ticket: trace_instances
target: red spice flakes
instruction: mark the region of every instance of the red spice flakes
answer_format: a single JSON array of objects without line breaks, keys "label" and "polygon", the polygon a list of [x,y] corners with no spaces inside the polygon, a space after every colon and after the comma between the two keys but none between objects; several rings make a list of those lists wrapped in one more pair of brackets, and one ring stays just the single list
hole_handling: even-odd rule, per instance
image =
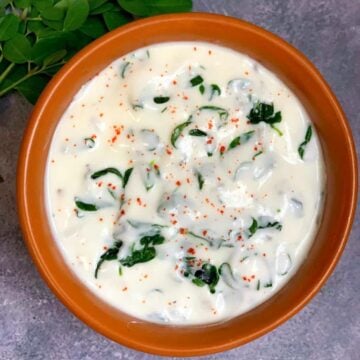
[{"label": "red spice flakes", "polygon": [[177,83],[176,79],[175,81],[174,79],[172,82],[173,85],[176,85]]},{"label": "red spice flakes", "polygon": [[125,210],[122,209],[120,212],[121,217],[122,216],[125,215]]},{"label": "red spice flakes", "polygon": [[97,135],[96,134],[92,134],[91,137],[92,139],[96,139],[97,137]]},{"label": "red spice flakes", "polygon": [[179,233],[183,235],[186,234],[187,234],[187,229],[185,228],[180,228],[179,231]]},{"label": "red spice flakes", "polygon": [[97,186],[100,187],[102,187],[103,183],[104,182],[100,181],[98,183],[97,181]]},{"label": "red spice flakes", "polygon": [[187,100],[190,98],[186,95],[183,95],[182,99],[183,97],[183,100]]},{"label": "red spice flakes", "polygon": [[208,124],[208,128],[210,131],[213,127],[213,125],[212,121],[209,121]]},{"label": "red spice flakes", "polygon": [[99,116],[102,117],[103,117],[104,113],[100,113]]},{"label": "red spice flakes", "polygon": [[197,47],[194,46],[193,49],[195,51],[197,51]]},{"label": "red spice flakes", "polygon": [[266,257],[266,253],[263,253],[262,256],[265,257]]},{"label": "red spice flakes", "polygon": [[103,220],[103,218],[99,218],[99,221],[102,222]]},{"label": "red spice flakes", "polygon": [[176,266],[174,268],[175,271],[178,270],[179,266],[177,263]]},{"label": "red spice flakes", "polygon": [[212,51],[210,50],[208,50],[208,54],[211,55],[212,53]]},{"label": "red spice flakes", "polygon": [[239,122],[239,118],[232,118],[231,121],[232,123],[236,123]]},{"label": "red spice flakes", "polygon": [[251,279],[255,279],[255,275],[251,275]]},{"label": "red spice flakes", "polygon": [[107,251],[106,250],[109,248],[107,246],[103,246],[103,250]]},{"label": "red spice flakes", "polygon": [[166,152],[168,155],[172,155],[172,151],[168,148],[167,147]]},{"label": "red spice flakes", "polygon": [[189,185],[190,183],[190,179],[188,178],[187,177],[186,181]]},{"label": "red spice flakes", "polygon": [[207,230],[203,230],[202,232],[203,236],[206,236],[208,232]]},{"label": "red spice flakes", "polygon": [[193,248],[189,248],[187,251],[187,253],[194,255],[196,252],[197,251]]},{"label": "red spice flakes", "polygon": [[177,220],[173,220],[171,223],[174,225],[176,225],[178,221]]},{"label": "red spice flakes", "polygon": [[176,186],[181,186],[181,183],[178,179],[176,182]]},{"label": "red spice flakes", "polygon": [[126,287],[122,288],[122,291],[127,291],[128,289],[128,287],[124,286]]},{"label": "red spice flakes", "polygon": [[143,205],[142,204],[141,198],[138,197],[136,200],[139,206]]},{"label": "red spice flakes", "polygon": [[219,149],[221,154],[223,154],[225,152],[226,148],[223,144],[221,147],[220,145],[220,149]]}]

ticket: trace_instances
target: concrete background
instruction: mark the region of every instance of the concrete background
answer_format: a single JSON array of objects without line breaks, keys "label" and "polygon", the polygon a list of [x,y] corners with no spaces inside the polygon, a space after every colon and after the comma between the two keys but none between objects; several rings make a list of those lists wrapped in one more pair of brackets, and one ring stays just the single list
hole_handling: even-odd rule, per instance
[{"label": "concrete background", "polygon": [[[109,341],[86,326],[71,314],[55,297],[41,279],[32,262],[24,245],[19,229],[15,207],[15,170],[19,145],[31,106],[15,93],[0,100],[0,176],[0,182],[0,360],[29,359],[65,360],[88,359],[155,359],[155,357],[131,350]],[[227,0],[194,0],[195,10],[221,13],[241,18],[261,26],[279,35],[297,47],[312,60],[327,80],[338,97],[349,119],[359,150],[360,142],[360,0]],[[360,221],[358,213],[347,247],[333,275],[320,292],[304,310],[273,332],[241,348],[206,358],[213,359],[293,360],[297,359],[318,360],[354,360],[360,358],[360,266]]]}]

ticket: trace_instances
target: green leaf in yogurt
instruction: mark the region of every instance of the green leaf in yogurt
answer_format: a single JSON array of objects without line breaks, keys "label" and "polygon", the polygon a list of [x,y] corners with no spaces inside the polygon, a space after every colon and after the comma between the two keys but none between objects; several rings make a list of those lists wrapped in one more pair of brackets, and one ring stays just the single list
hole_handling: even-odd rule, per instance
[{"label": "green leaf in yogurt", "polygon": [[207,284],[211,293],[215,293],[215,288],[219,280],[219,274],[217,268],[213,265],[209,263],[206,263],[202,265],[201,269],[196,270],[194,274],[194,278],[192,281],[198,286],[202,286],[200,282],[200,281],[205,284]]},{"label": "green leaf in yogurt", "polygon": [[125,188],[129,180],[133,170],[133,168],[128,168],[124,173],[122,180],[123,184],[122,182],[122,187]]},{"label": "green leaf in yogurt", "polygon": [[299,145],[298,150],[299,155],[301,159],[303,159],[305,152],[306,145],[309,143],[312,137],[312,127],[309,125],[307,128],[304,141]]},{"label": "green leaf in yogurt", "polygon": [[84,202],[80,200],[77,198],[75,198],[75,203],[78,209],[85,211],[97,211],[98,209],[98,208],[95,204],[89,203]]},{"label": "green leaf in yogurt", "polygon": [[92,174],[91,177],[92,179],[96,179],[106,175],[109,174],[113,174],[117,176],[121,179],[123,179],[123,177],[121,173],[118,169],[111,167],[110,167],[98,171]]},{"label": "green leaf in yogurt", "polygon": [[203,95],[205,91],[205,87],[202,83],[199,87],[199,92]]},{"label": "green leaf in yogurt", "polygon": [[199,75],[196,76],[189,80],[191,81],[190,82],[192,87],[195,87],[203,83],[204,79]]},{"label": "green leaf in yogurt", "polygon": [[190,136],[205,137],[207,136],[207,133],[199,129],[190,129],[188,133]]},{"label": "green leaf in yogurt", "polygon": [[228,151],[237,147],[238,146],[247,142],[252,138],[255,133],[255,131],[253,130],[244,133],[234,138],[230,143],[228,147]]},{"label": "green leaf in yogurt", "polygon": [[120,260],[120,262],[123,266],[130,267],[131,267],[139,263],[144,263],[153,260],[156,256],[156,251],[154,247],[145,247],[139,250],[132,250],[131,254],[125,258]]},{"label": "green leaf in yogurt", "polygon": [[184,122],[175,127],[171,134],[171,143],[174,148],[176,148],[176,142],[180,136],[183,130],[193,122],[191,120],[187,120],[189,121]]},{"label": "green leaf in yogurt", "polygon": [[121,70],[121,78],[124,79],[125,79],[126,73],[130,65],[130,62],[128,61],[126,62],[124,62],[121,67],[120,72]]},{"label": "green leaf in yogurt", "polygon": [[221,107],[210,105],[204,105],[199,108],[199,111],[203,111],[204,110],[217,112],[219,116],[220,120],[224,121],[227,120],[228,116],[229,116],[229,112],[225,109]]},{"label": "green leaf in yogurt", "polygon": [[203,186],[205,182],[203,175],[198,171],[196,171],[196,175],[198,183],[199,189],[200,190],[202,190]]},{"label": "green leaf in yogurt", "polygon": [[170,99],[170,97],[164,96],[158,96],[153,98],[154,103],[159,104],[163,104],[169,101]]},{"label": "green leaf in yogurt", "polygon": [[277,221],[272,222],[270,221],[264,223],[259,220],[252,218],[252,223],[250,227],[248,229],[249,237],[253,236],[258,230],[263,229],[269,228],[273,228],[279,231],[283,230],[282,229],[282,224],[281,224]]},{"label": "green leaf in yogurt", "polygon": [[211,84],[210,87],[210,91],[211,91],[209,99],[210,102],[216,95],[219,96],[221,95],[221,91],[220,87],[216,84]]},{"label": "green leaf in yogurt", "polygon": [[120,249],[123,243],[121,240],[116,242],[115,242],[113,246],[108,249],[101,255],[96,267],[94,276],[97,278],[98,272],[103,262],[108,261],[116,260]]},{"label": "green leaf in yogurt", "polygon": [[256,102],[251,110],[247,116],[251,124],[259,124],[261,121],[269,125],[281,136],[283,135],[281,131],[275,126],[276,123],[280,123],[282,119],[282,116],[280,111],[275,112],[273,103],[269,104],[266,103]]}]

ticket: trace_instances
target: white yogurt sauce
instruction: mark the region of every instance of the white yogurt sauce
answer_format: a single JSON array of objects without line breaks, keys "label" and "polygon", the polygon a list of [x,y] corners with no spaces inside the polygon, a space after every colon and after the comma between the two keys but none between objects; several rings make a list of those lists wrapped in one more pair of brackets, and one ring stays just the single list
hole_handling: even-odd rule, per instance
[{"label": "white yogurt sauce", "polygon": [[304,109],[292,92],[272,73],[251,58],[226,48],[207,43],[174,42],[151,46],[134,52],[115,61],[81,88],[60,120],[52,141],[48,159],[46,189],[48,214],[56,241],[73,271],[97,295],[117,308],[140,319],[173,324],[204,324],[228,319],[250,310],[277,292],[291,277],[305,258],[316,232],[325,177],[321,150],[315,131]]}]

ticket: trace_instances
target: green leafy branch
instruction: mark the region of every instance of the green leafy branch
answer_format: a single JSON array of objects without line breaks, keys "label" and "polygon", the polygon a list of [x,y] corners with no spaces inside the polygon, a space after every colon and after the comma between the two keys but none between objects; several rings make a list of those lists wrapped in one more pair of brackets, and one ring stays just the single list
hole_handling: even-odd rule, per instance
[{"label": "green leafy branch", "polygon": [[0,0],[0,98],[14,90],[18,91],[33,104],[49,80],[75,53],[95,39],[112,30],[137,18],[165,13],[189,11],[192,9],[192,0],[50,0]]}]

